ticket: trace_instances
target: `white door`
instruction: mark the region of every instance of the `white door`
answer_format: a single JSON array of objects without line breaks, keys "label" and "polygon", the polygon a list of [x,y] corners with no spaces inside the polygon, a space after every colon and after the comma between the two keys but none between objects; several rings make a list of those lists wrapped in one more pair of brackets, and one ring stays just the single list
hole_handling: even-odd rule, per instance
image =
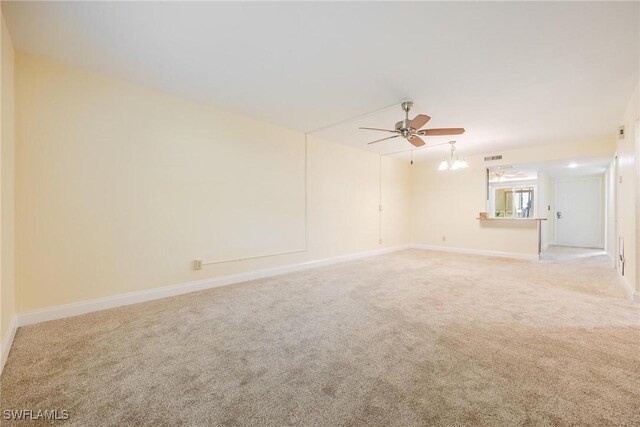
[{"label": "white door", "polygon": [[562,179],[556,180],[555,193],[555,245],[595,248],[602,248],[602,179],[598,177],[587,177],[583,178]]}]

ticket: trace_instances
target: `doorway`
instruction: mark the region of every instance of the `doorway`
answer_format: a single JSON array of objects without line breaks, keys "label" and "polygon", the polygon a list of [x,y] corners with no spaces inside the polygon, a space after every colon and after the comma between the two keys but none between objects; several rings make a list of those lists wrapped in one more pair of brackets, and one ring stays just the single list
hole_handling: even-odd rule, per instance
[{"label": "doorway", "polygon": [[595,177],[581,177],[557,179],[555,183],[555,213],[554,217],[555,231],[555,244],[561,246],[588,248],[603,248],[603,194],[602,179],[599,175]]}]

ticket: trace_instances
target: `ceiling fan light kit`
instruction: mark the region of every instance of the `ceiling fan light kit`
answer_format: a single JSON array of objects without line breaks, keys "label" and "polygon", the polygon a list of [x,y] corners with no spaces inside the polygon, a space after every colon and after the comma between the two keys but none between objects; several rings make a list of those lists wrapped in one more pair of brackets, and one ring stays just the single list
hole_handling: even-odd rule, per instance
[{"label": "ceiling fan light kit", "polygon": [[420,129],[432,118],[427,115],[419,114],[413,119],[409,120],[409,112],[414,105],[413,101],[405,101],[401,103],[401,107],[405,114],[405,118],[395,124],[394,129],[387,129],[364,127],[360,127],[359,129],[379,131],[395,134],[394,135],[369,142],[368,145],[400,137],[404,138],[415,147],[421,147],[425,145],[422,136],[433,136],[456,135],[466,132],[464,128],[450,128],[428,129]]}]

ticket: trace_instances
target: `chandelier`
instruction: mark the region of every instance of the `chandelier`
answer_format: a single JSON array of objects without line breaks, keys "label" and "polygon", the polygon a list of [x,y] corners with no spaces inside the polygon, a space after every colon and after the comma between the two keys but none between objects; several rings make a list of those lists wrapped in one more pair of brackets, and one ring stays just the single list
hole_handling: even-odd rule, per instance
[{"label": "chandelier", "polygon": [[449,144],[451,145],[450,156],[449,160],[444,160],[439,164],[438,170],[453,170],[465,168],[469,166],[465,159],[460,160],[456,154],[454,161],[454,153],[456,149],[455,146],[456,141],[450,141]]}]

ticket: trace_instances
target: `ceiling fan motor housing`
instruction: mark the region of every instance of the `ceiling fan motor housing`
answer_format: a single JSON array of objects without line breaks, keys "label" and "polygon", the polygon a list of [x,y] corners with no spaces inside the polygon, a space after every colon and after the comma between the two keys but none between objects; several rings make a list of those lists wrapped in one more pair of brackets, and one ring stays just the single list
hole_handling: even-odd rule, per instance
[{"label": "ceiling fan motor housing", "polygon": [[395,124],[395,130],[397,131],[401,131],[404,129],[409,129],[411,128],[410,124],[411,120],[406,119],[400,121]]},{"label": "ceiling fan motor housing", "polygon": [[403,101],[401,105],[402,110],[408,113],[410,111],[414,104],[413,101]]}]

